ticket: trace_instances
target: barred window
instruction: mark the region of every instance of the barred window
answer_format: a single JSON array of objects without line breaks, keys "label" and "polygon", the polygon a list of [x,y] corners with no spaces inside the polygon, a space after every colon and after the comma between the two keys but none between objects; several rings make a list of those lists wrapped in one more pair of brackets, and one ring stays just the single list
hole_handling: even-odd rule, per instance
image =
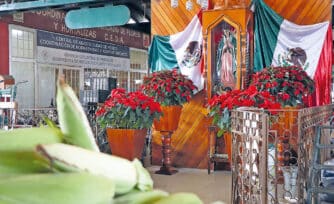
[{"label": "barred window", "polygon": [[11,28],[11,56],[13,57],[17,57],[30,59],[34,58],[34,52],[33,48],[34,42],[34,33],[26,30],[13,28],[12,30]]}]

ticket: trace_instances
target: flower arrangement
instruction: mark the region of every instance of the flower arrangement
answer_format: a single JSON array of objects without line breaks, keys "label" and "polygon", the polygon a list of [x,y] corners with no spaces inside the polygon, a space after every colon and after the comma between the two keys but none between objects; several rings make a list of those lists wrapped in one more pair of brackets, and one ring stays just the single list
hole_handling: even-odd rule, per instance
[{"label": "flower arrangement", "polygon": [[[217,136],[222,136],[224,132],[228,131],[230,130],[231,122],[230,116],[231,110],[240,107],[256,107],[266,109],[278,109],[282,106],[276,101],[276,97],[267,91],[263,91],[259,92],[255,86],[251,86],[247,89],[243,90],[234,90],[224,93],[220,95],[216,95],[210,99],[207,105],[209,110],[209,116],[213,117],[212,123],[218,126],[220,130],[218,132]],[[275,114],[275,110],[270,113]]]},{"label": "flower arrangement", "polygon": [[142,129],[151,127],[154,119],[158,119],[161,115],[161,108],[159,103],[155,102],[153,98],[146,95],[139,91],[127,93],[125,89],[117,88],[112,90],[110,95],[104,103],[96,112],[97,120],[100,125],[104,128],[109,127],[121,129]]},{"label": "flower arrangement", "polygon": [[303,104],[303,99],[314,91],[314,82],[301,67],[295,66],[287,66],[285,67],[271,67],[265,68],[261,71],[253,75],[251,85],[255,85],[258,91],[267,91],[276,96],[276,100],[280,102],[284,106],[295,106],[299,104]]},{"label": "flower arrangement", "polygon": [[181,105],[189,101],[194,94],[194,92],[197,88],[190,79],[183,75],[175,68],[171,70],[166,70],[152,73],[152,75],[144,78],[142,87],[141,88],[144,93],[152,97],[163,106],[176,105]]}]

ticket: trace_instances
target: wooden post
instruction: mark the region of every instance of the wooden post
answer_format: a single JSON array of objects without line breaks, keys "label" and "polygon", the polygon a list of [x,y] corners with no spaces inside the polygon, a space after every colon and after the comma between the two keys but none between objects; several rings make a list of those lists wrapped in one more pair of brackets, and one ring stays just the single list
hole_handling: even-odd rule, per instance
[{"label": "wooden post", "polygon": [[174,133],[171,131],[160,131],[162,135],[161,137],[162,143],[162,157],[163,155],[162,161],[162,165],[160,169],[154,173],[159,174],[170,175],[174,174],[178,172],[177,170],[172,168],[171,163],[171,135]]}]

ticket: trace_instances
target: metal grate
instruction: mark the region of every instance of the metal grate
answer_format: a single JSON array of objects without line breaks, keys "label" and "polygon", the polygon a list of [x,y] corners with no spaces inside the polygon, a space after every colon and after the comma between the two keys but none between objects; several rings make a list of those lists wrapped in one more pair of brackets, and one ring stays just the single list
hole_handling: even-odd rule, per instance
[{"label": "metal grate", "polygon": [[252,203],[256,204],[277,203],[304,203],[306,198],[306,186],[312,157],[313,141],[315,134],[315,126],[326,123],[331,115],[333,109],[332,105],[300,109],[292,109],[294,108],[275,110],[271,110],[272,114],[260,109],[250,109],[236,110],[232,111],[231,119],[232,131],[232,180],[232,203]]}]

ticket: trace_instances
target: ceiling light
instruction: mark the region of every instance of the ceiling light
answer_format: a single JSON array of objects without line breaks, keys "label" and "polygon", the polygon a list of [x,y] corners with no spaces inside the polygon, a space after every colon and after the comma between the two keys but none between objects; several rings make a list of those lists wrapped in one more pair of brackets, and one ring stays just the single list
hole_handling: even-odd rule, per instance
[{"label": "ceiling light", "polygon": [[143,16],[140,21],[142,23],[146,23],[150,21],[144,16]]},{"label": "ceiling light", "polygon": [[127,23],[128,24],[136,24],[136,21],[132,18],[131,17]]}]

